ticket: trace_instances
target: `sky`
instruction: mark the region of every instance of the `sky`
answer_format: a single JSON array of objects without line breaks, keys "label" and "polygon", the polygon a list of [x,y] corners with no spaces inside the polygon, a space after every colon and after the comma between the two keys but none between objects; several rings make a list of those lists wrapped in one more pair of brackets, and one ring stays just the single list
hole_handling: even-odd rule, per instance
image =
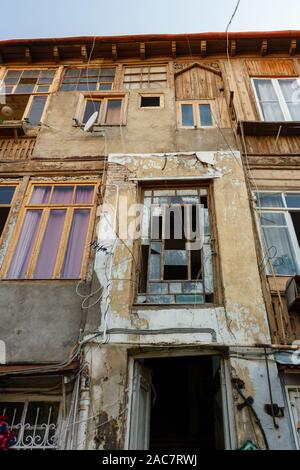
[{"label": "sky", "polygon": [[[160,34],[224,31],[234,10],[237,0],[47,0],[16,0],[12,2],[0,0],[0,39],[9,39],[78,36],[96,36],[135,34]],[[300,29],[300,0],[241,0],[239,9],[230,29],[232,31],[250,31],[296,29]]]}]

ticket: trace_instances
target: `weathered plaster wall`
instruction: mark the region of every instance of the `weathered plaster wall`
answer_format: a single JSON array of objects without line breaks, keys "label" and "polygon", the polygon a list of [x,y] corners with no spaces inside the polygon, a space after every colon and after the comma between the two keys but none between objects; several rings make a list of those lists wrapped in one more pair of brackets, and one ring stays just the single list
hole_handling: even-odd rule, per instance
[{"label": "weathered plaster wall", "polygon": [[81,308],[81,299],[77,296],[75,291],[76,283],[55,282],[51,283],[37,283],[36,282],[1,282],[0,287],[1,336],[5,341],[6,345],[7,363],[50,363],[66,361],[79,336],[80,330],[84,325],[84,314]]},{"label": "weathered plaster wall", "polygon": [[45,124],[38,137],[32,157],[55,158],[61,158],[73,156],[97,156],[105,154],[105,144],[108,153],[148,152],[159,152],[182,151],[196,148],[206,151],[218,149],[225,150],[231,145],[236,145],[231,129],[222,129],[227,143],[220,136],[218,129],[205,129],[195,130],[177,129],[175,98],[173,89],[154,89],[150,92],[164,93],[164,108],[150,109],[139,109],[139,91],[134,90],[129,92],[127,115],[127,121],[125,126],[106,127],[106,140],[95,133],[84,133],[82,129],[72,125],[80,96],[80,92],[58,92],[51,96],[47,114]]}]

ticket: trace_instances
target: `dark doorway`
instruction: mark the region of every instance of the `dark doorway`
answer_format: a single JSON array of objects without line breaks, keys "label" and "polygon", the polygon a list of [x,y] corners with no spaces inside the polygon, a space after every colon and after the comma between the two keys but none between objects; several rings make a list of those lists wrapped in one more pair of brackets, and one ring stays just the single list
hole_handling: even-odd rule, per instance
[{"label": "dark doorway", "polygon": [[151,451],[187,449],[192,450],[224,450],[224,443],[222,409],[221,389],[220,384],[220,359],[216,356],[197,356],[195,357],[183,357],[151,359],[144,361],[144,366],[151,371],[152,379],[151,389],[150,438],[149,446]]}]

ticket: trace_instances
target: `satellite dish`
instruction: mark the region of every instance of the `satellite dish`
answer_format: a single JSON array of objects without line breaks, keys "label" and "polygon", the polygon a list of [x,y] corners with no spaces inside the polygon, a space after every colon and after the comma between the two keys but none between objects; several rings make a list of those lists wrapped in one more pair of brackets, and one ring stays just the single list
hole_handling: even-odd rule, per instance
[{"label": "satellite dish", "polygon": [[98,118],[98,113],[96,110],[95,114],[94,112],[90,118],[89,118],[84,127],[84,132],[87,132],[92,131],[93,127],[95,124]]}]

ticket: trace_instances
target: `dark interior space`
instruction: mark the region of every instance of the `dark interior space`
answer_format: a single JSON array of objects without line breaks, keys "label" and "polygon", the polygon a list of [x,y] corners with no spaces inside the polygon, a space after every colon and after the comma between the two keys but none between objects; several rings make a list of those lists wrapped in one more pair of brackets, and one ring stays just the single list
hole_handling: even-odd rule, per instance
[{"label": "dark interior space", "polygon": [[185,357],[145,360],[145,366],[152,370],[152,385],[150,431],[150,451],[179,450],[213,450],[224,449],[223,434],[222,409],[220,388],[219,367],[220,361],[218,357],[210,356],[198,356],[194,357]]},{"label": "dark interior space", "polygon": [[300,212],[291,212],[291,215],[295,230],[299,245],[300,245]]}]

